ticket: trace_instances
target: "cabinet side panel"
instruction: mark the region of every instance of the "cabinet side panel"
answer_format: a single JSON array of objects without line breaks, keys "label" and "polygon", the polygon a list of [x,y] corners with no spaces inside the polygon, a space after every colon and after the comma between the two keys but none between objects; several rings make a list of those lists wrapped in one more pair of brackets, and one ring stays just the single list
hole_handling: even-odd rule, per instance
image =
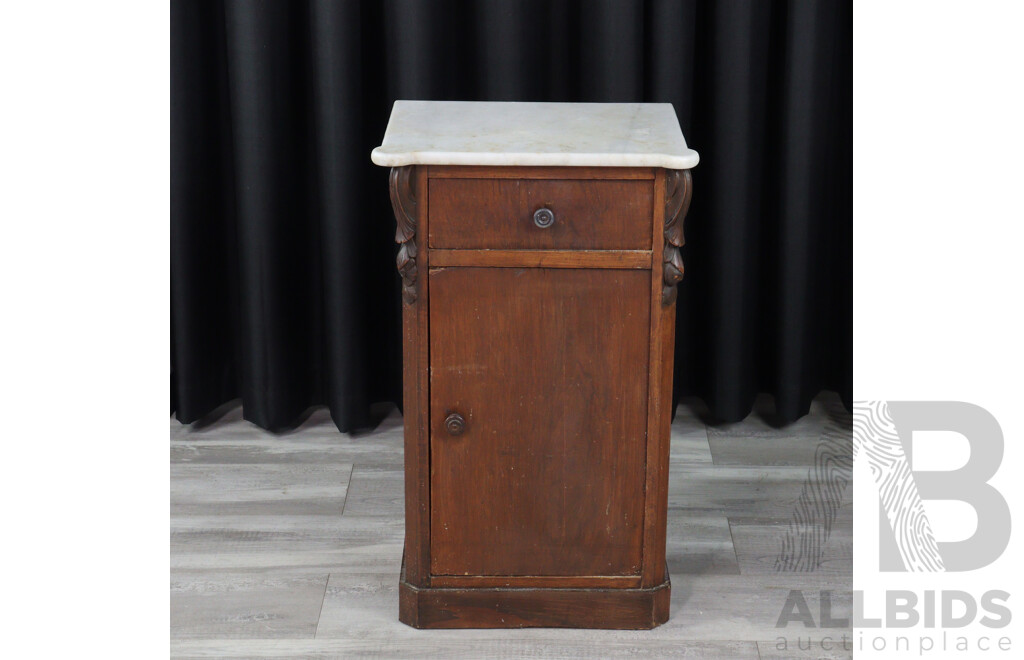
[{"label": "cabinet side panel", "polygon": [[405,492],[405,563],[406,581],[417,586],[428,586],[429,548],[429,345],[428,335],[429,283],[426,275],[429,265],[429,256],[425,239],[427,229],[428,205],[425,167],[416,167],[411,176],[412,192],[415,196],[416,220],[416,234],[412,240],[415,259],[413,296],[406,290],[403,296],[403,386]]},{"label": "cabinet side panel", "polygon": [[665,190],[664,170],[658,169],[655,174],[654,190],[653,247],[650,289],[651,302],[650,367],[650,396],[648,405],[643,574],[642,585],[647,588],[661,583],[665,580],[665,564],[667,511],[668,462],[669,454],[673,365],[675,305],[663,305],[663,279],[662,264],[664,252]]}]

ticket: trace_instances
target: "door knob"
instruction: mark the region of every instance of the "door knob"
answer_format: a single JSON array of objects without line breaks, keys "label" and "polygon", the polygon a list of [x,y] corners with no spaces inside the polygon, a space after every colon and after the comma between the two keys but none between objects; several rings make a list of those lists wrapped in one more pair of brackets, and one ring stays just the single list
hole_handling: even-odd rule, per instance
[{"label": "door knob", "polygon": [[455,436],[461,435],[465,429],[465,420],[459,413],[450,413],[446,418],[444,423],[446,429],[450,435]]},{"label": "door knob", "polygon": [[551,226],[555,220],[554,212],[547,208],[540,208],[535,212],[533,217],[535,225],[541,228],[546,228]]}]

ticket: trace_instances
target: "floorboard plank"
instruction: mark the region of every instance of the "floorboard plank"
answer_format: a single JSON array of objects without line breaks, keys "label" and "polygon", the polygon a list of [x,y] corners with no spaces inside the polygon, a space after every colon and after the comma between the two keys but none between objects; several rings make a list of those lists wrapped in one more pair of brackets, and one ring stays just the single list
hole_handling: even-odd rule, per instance
[{"label": "floorboard plank", "polygon": [[357,464],[354,469],[348,491],[344,514],[346,517],[367,516],[389,516],[403,519],[405,510],[404,493],[404,469],[397,468],[365,467]]},{"label": "floorboard plank", "polygon": [[318,439],[290,439],[278,440],[265,438],[246,440],[208,439],[200,440],[178,441],[171,444],[170,453],[171,463],[180,465],[223,464],[348,464],[357,463],[363,466],[378,466],[382,468],[399,468],[402,464],[402,446],[400,436],[392,439],[373,438],[357,448],[347,443]]},{"label": "floorboard plank", "polygon": [[676,415],[671,425],[670,444],[670,455],[673,460],[694,464],[712,464],[712,455],[708,439],[707,429],[692,406],[679,405],[676,410]]},{"label": "floorboard plank", "polygon": [[170,617],[172,638],[313,638],[329,575],[291,575],[283,574],[267,575],[235,572],[212,575],[206,572],[196,574],[178,571],[172,573],[170,584]]},{"label": "floorboard plank", "polygon": [[340,516],[343,510],[352,464],[287,464],[203,465],[172,464],[171,469],[171,515],[218,515],[319,514]]},{"label": "floorboard plank", "polygon": [[770,520],[789,517],[797,503],[808,474],[808,468],[787,466],[717,466],[713,468],[672,460],[670,464],[668,503],[671,516],[699,514],[737,517],[760,518]]},{"label": "floorboard plank", "polygon": [[439,631],[422,631],[417,638],[303,640],[171,641],[171,657],[177,660],[209,659],[238,660],[253,658],[324,660],[342,658],[437,658],[457,660],[517,660],[525,658],[536,659],[589,660],[596,658],[673,658],[715,660],[758,660],[757,645],[753,642],[673,642],[666,644],[649,644],[639,641],[594,639],[580,643],[554,639],[541,642],[504,637],[484,642],[446,635]]},{"label": "floorboard plank", "polygon": [[670,576],[689,574],[738,574],[740,570],[730,532],[729,522],[724,516],[704,515],[689,515],[680,511],[679,515],[669,517],[667,521],[667,542],[666,555]]},{"label": "floorboard plank", "polygon": [[842,640],[842,631],[838,634],[826,632],[813,635],[790,635],[786,638],[757,643],[760,656],[760,660],[848,660],[853,657],[853,641],[850,633],[846,630],[846,640]]},{"label": "floorboard plank", "polygon": [[819,595],[822,590],[830,591],[833,618],[850,618],[852,609],[852,576],[794,573],[774,573],[736,576],[682,576],[673,580],[672,617],[668,623],[666,633],[681,639],[708,640],[727,638],[741,640],[771,640],[782,634],[794,634],[805,631],[801,625],[792,623],[780,633],[776,625],[791,590],[802,590],[806,602],[816,621],[819,610]]},{"label": "floorboard plank", "polygon": [[[731,521],[731,529],[740,573],[747,575],[759,573],[775,573],[778,569],[777,560],[781,551],[789,520],[781,519],[770,522],[742,519]],[[852,526],[852,516],[848,514],[837,518],[821,547],[820,565],[813,573],[826,573],[839,576],[852,574],[853,535]],[[848,511],[853,507],[844,507]]]},{"label": "floorboard plank", "polygon": [[245,515],[241,516],[176,516],[171,518],[171,569],[230,570],[234,568],[315,572],[349,571],[359,573],[394,570],[396,580],[400,568],[404,534],[404,520],[390,516],[383,517],[275,515]]}]

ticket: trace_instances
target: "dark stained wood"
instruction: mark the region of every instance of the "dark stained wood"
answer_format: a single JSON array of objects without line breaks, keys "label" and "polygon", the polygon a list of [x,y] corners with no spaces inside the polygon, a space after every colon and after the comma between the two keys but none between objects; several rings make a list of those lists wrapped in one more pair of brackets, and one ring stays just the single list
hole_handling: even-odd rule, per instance
[{"label": "dark stained wood", "polygon": [[432,225],[428,240],[432,248],[493,248],[504,249],[526,247],[541,247],[510,244],[508,240],[519,226],[529,222],[532,228],[532,218],[526,218],[520,203],[520,181],[512,179],[428,179],[432,192],[433,207],[430,211],[436,220]]},{"label": "dark stained wood", "polygon": [[[429,250],[416,250],[416,228],[426,229],[425,214],[417,218],[417,211],[426,207],[426,168],[409,167],[392,170],[391,181],[392,199],[398,225],[397,237],[401,237],[398,264],[403,280],[403,393],[405,454],[406,511],[405,567],[407,578],[411,584],[426,586],[429,582],[429,407],[427,278],[416,278],[418,268],[426,269],[429,263]],[[413,266],[403,268],[410,258]]]},{"label": "dark stained wood", "polygon": [[665,195],[663,273],[664,284],[662,302],[667,305],[674,303],[677,293],[677,285],[683,278],[684,266],[681,256],[680,249],[685,243],[683,222],[689,207],[692,189],[691,173],[687,170],[671,170],[664,173],[667,189]]},{"label": "dark stained wood", "polygon": [[400,586],[399,618],[403,623],[419,628],[435,629],[472,628],[518,628],[541,627],[616,629],[650,629],[669,620],[670,584],[667,578],[662,584],[649,588],[459,588],[418,588],[408,583],[403,576]]},{"label": "dark stained wood", "polygon": [[[551,269],[448,268],[430,270],[431,358],[431,573],[435,575],[639,575],[641,565],[650,314],[649,271],[590,269],[557,270]],[[455,439],[445,431],[444,419],[454,411],[466,418],[465,431]]]},{"label": "dark stained wood", "polygon": [[651,586],[666,578],[665,563],[670,444],[675,323],[674,305],[668,309],[662,307],[660,311],[662,318],[660,325],[660,382],[657,386],[658,400],[650,404],[655,413],[649,421],[650,439],[648,446],[647,493],[645,508],[645,551],[650,555],[645,557],[643,586]]},{"label": "dark stained wood", "polygon": [[[416,545],[419,582],[409,579],[411,584],[429,585],[430,529],[429,449],[430,444],[429,335],[429,278],[424,276],[418,286],[424,298],[416,306],[416,368],[415,381],[417,386],[415,411],[417,426],[415,437],[416,465],[416,481],[406,492],[413,491],[413,502],[409,502],[410,496],[406,496],[406,521],[410,513],[410,503],[415,507],[417,541]],[[424,237],[429,229],[429,218],[425,210],[428,206],[429,194],[427,183],[427,169],[417,167],[415,179],[415,188],[418,192],[418,198],[424,209],[419,220]],[[425,276],[430,266],[430,250],[426,245],[423,250],[418,250],[419,260]],[[407,452],[410,446],[408,439],[405,444]],[[406,536],[411,535],[407,526]]]},{"label": "dark stained wood", "polygon": [[466,266],[489,267],[535,267],[558,268],[605,268],[650,269],[652,262],[652,252],[642,250],[595,250],[591,251],[555,250],[461,250],[433,249],[432,254],[432,264],[437,267]]},{"label": "dark stained wood", "polygon": [[543,167],[539,166],[523,167],[461,166],[446,166],[430,165],[428,174],[429,178],[487,179],[578,179],[593,180],[616,179],[643,179],[652,180],[655,176],[655,168],[602,167],[589,166],[585,167]]},{"label": "dark stained wood", "polygon": [[412,182],[412,176],[415,169],[412,165],[392,169],[390,175],[390,194],[397,225],[395,241],[401,246],[396,261],[403,284],[403,301],[409,304],[416,302],[417,259],[417,203]]},{"label": "dark stained wood", "polygon": [[[551,249],[574,250],[650,250],[654,192],[652,182],[644,180],[446,179],[430,179],[431,227],[428,234],[430,247],[456,249]],[[549,209],[556,217],[549,227],[538,227],[533,216],[541,208]]]},{"label": "dark stained wood", "polygon": [[[523,627],[650,628],[668,620],[670,587],[664,560],[676,286],[682,276],[683,223],[691,193],[690,173],[648,168],[593,168],[416,166],[392,171],[392,200],[398,222],[399,268],[403,281],[406,543],[400,592],[400,621],[421,628]],[[534,212],[549,207],[556,219],[547,229],[535,225]]]},{"label": "dark stained wood", "polygon": [[[667,576],[663,574],[665,563],[667,496],[667,485],[671,414],[672,358],[674,335],[675,305],[663,305],[664,284],[656,268],[649,292],[651,303],[649,392],[647,427],[649,431],[647,438],[643,575],[642,586],[649,587],[661,583]],[[655,181],[655,208],[659,211],[655,218],[655,234],[653,264],[662,263],[664,247],[660,240],[665,221],[666,175],[664,171],[658,171]]]},{"label": "dark stained wood", "polygon": [[663,263],[660,293],[656,277],[653,283],[652,296],[650,396],[648,422],[649,436],[648,441],[643,580],[643,587],[658,584],[668,576],[663,574],[665,563],[671,412],[675,334],[677,285],[683,276],[683,265],[679,249],[684,243],[683,222],[689,207],[693,181],[689,171],[662,170],[657,173],[655,183],[655,209],[659,209],[661,217],[655,216],[655,227],[664,226],[662,254],[658,254],[659,244],[655,236],[654,263]]},{"label": "dark stained wood", "polygon": [[636,576],[464,576],[431,576],[431,585],[435,587],[464,587],[516,588],[531,587],[562,588],[624,588],[641,586],[641,578]]}]

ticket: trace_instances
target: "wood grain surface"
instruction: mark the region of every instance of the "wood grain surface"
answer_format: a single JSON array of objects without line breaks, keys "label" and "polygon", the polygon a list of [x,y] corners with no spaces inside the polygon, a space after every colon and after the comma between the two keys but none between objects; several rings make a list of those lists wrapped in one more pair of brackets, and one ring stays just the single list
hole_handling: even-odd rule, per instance
[{"label": "wood grain surface", "polygon": [[597,268],[650,269],[652,262],[652,252],[644,250],[501,250],[494,249],[480,250],[461,250],[435,249],[432,252],[432,264],[436,267],[470,266],[483,267],[531,267],[554,268]]},{"label": "wood grain surface", "polygon": [[[436,575],[549,576],[637,575],[641,566],[646,442],[647,377],[650,273],[641,270],[452,268],[430,271],[431,301],[431,572]],[[446,415],[456,411],[466,418],[466,430],[455,438],[443,427]]]},{"label": "wood grain surface", "polygon": [[[648,180],[512,179],[430,179],[430,214],[429,246],[433,248],[478,249],[649,250],[652,244],[653,184]],[[549,227],[538,227],[534,221],[534,212],[546,207],[554,213],[556,221]]]}]

